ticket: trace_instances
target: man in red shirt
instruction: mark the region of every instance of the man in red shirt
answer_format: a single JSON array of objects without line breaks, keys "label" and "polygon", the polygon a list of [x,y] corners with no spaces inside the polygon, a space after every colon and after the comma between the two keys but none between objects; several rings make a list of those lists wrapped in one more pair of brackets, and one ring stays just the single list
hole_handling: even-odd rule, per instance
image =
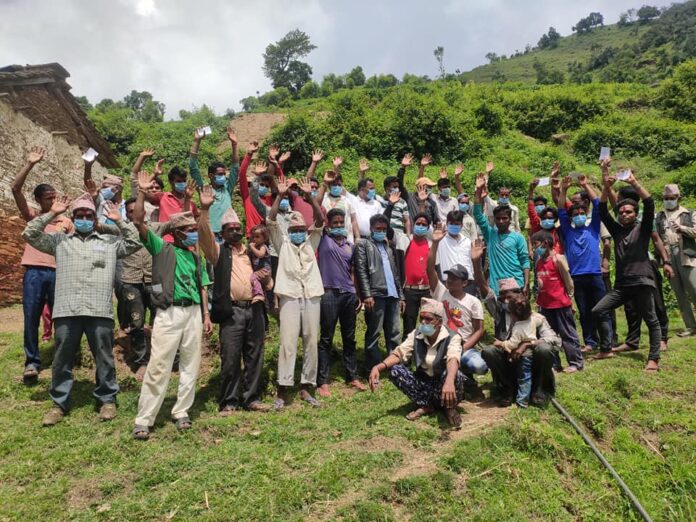
[{"label": "man in red shirt", "polygon": [[[195,189],[195,184],[193,180],[187,181],[188,175],[186,171],[175,165],[169,172],[168,178],[171,188],[170,192],[149,193],[149,202],[159,207],[159,222],[169,222],[171,215],[187,211],[191,211],[196,219],[198,216],[198,209],[191,199]],[[173,243],[173,237],[170,233],[162,237],[166,242]]]},{"label": "man in red shirt", "polygon": [[404,255],[404,295],[406,303],[403,315],[403,332],[402,339],[405,340],[408,335],[412,333],[418,320],[421,297],[429,298],[431,295],[427,270],[427,261],[430,247],[430,243],[427,237],[431,223],[429,216],[425,213],[419,213],[415,217],[411,241]]}]

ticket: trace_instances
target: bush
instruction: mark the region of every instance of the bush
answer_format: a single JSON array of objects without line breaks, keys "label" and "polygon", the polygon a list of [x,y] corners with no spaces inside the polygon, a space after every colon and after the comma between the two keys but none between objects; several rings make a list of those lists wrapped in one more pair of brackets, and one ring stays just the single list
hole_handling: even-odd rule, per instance
[{"label": "bush", "polygon": [[696,60],[690,60],[677,67],[674,72],[673,78],[664,82],[659,89],[658,100],[658,104],[671,117],[683,121],[696,122]]}]

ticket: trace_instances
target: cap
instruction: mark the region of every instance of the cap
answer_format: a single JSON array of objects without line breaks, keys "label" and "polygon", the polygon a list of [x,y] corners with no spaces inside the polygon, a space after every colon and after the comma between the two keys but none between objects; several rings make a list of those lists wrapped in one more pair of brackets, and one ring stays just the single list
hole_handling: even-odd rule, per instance
[{"label": "cap", "polygon": [[437,183],[433,181],[426,177],[421,177],[416,180],[416,186],[418,187],[422,185],[435,186]]},{"label": "cap", "polygon": [[449,269],[445,271],[445,274],[450,275],[456,278],[468,280],[469,279],[469,275],[468,271],[466,267],[460,264],[456,264]]},{"label": "cap", "polygon": [[228,208],[223,215],[221,219],[221,227],[224,227],[226,225],[235,223],[239,224],[241,223],[236,212],[232,208]]},{"label": "cap", "polygon": [[195,225],[196,223],[192,212],[188,211],[186,212],[176,213],[171,215],[169,221],[172,228],[177,228]]},{"label": "cap", "polygon": [[498,282],[499,292],[505,291],[516,290],[522,290],[518,283],[516,279],[512,278],[505,278],[503,279],[499,279]]},{"label": "cap", "polygon": [[424,312],[431,313],[440,317],[440,318],[444,318],[445,312],[442,302],[429,298],[421,298],[420,307],[420,313]]},{"label": "cap", "polygon": [[123,186],[123,179],[117,176],[107,174],[104,178],[103,182],[102,183],[102,187],[110,186],[122,188]]},{"label": "cap", "polygon": [[288,227],[307,227],[305,220],[303,216],[300,212],[294,211],[290,213]]},{"label": "cap", "polygon": [[96,209],[93,198],[89,193],[84,193],[74,200],[71,205],[71,211],[73,212],[78,209],[86,209],[91,210],[96,213]]},{"label": "cap", "polygon": [[680,197],[680,190],[677,184],[666,184],[663,190],[663,196],[673,196]]}]

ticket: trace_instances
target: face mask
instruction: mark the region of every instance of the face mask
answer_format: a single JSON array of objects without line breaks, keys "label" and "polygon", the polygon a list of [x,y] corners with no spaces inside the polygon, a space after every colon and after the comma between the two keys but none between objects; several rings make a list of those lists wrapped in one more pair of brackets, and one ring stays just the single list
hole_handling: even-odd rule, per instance
[{"label": "face mask", "polygon": [[185,182],[177,182],[173,184],[176,191],[183,194],[185,192],[187,185],[187,183]]},{"label": "face mask", "polygon": [[215,178],[215,184],[218,186],[224,186],[226,180],[226,176],[223,174],[221,175],[215,175],[214,180]]},{"label": "face mask", "polygon": [[428,231],[429,227],[426,225],[415,225],[413,231],[414,235],[417,236],[421,237],[426,235]]},{"label": "face mask", "polygon": [[291,242],[296,245],[300,245],[301,244],[305,241],[306,237],[306,233],[305,231],[301,231],[299,232],[291,232],[288,234]]},{"label": "face mask", "polygon": [[264,185],[260,185],[258,188],[258,192],[260,196],[264,197],[265,196],[269,193],[269,189],[268,187]]},{"label": "face mask", "polygon": [[311,192],[311,196],[312,198],[316,198],[317,197],[317,193],[319,193],[315,190],[312,190]]},{"label": "face mask", "polygon": [[94,223],[92,220],[84,219],[78,219],[80,218],[74,220],[74,224],[77,231],[81,233],[88,233],[92,231],[94,227]]},{"label": "face mask", "polygon": [[386,232],[376,231],[372,231],[372,239],[378,242],[382,242],[386,240]]},{"label": "face mask", "polygon": [[367,196],[368,200],[372,200],[375,199],[376,194],[376,190],[374,189],[369,189],[367,192]]},{"label": "face mask", "polygon": [[460,203],[459,206],[459,210],[466,213],[469,211],[470,207],[471,206],[467,203]]},{"label": "face mask", "polygon": [[546,251],[547,250],[543,247],[539,247],[535,248],[535,253],[537,257],[542,258]]},{"label": "face mask", "polygon": [[288,210],[289,210],[290,205],[289,204],[289,200],[285,199],[284,199],[280,201],[279,206],[279,210],[284,212]]},{"label": "face mask", "polygon": [[573,216],[572,220],[575,227],[584,227],[587,219],[586,215],[575,215],[577,216]]},{"label": "face mask", "polygon": [[672,210],[678,207],[678,200],[663,200],[663,204],[665,209],[668,210]]},{"label": "face mask", "polygon": [[444,189],[440,189],[440,194],[443,198],[447,198],[450,196],[451,188],[442,188]]},{"label": "face mask", "polygon": [[235,243],[239,243],[242,239],[242,233],[240,232],[231,232],[229,238],[230,238],[230,242]]},{"label": "face mask", "polygon": [[331,196],[338,197],[342,194],[343,187],[340,185],[332,185],[330,188],[330,192]]},{"label": "face mask", "polygon": [[427,187],[425,191],[427,195],[431,195],[432,191],[432,189]]},{"label": "face mask", "polygon": [[114,191],[112,187],[106,187],[100,190],[100,192],[101,196],[106,200],[111,200],[115,195]]},{"label": "face mask", "polygon": [[447,226],[447,230],[449,234],[454,236],[458,235],[461,231],[462,227],[462,225],[452,224],[448,224]]},{"label": "face mask", "polygon": [[535,210],[538,216],[539,215],[540,215],[546,207],[544,206],[546,205],[537,205],[535,206]]},{"label": "face mask", "polygon": [[337,227],[335,228],[330,228],[328,233],[332,236],[341,237],[347,237],[348,233],[347,234],[347,229],[344,227]]},{"label": "face mask", "polygon": [[399,192],[399,189],[397,188],[393,188],[389,190],[390,194],[395,194]]},{"label": "face mask", "polygon": [[198,233],[199,232],[196,231],[192,232],[186,232],[186,238],[180,242],[185,246],[187,247],[191,247],[195,245],[197,243],[198,239]]},{"label": "face mask", "polygon": [[553,229],[555,225],[555,221],[552,219],[543,219],[540,224],[542,228],[548,230]]},{"label": "face mask", "polygon": [[419,330],[424,336],[429,337],[433,335],[435,331],[435,326],[432,324],[425,323],[421,323],[419,326]]},{"label": "face mask", "polygon": [[506,205],[510,203],[510,199],[507,197],[499,197],[498,202],[499,205]]}]

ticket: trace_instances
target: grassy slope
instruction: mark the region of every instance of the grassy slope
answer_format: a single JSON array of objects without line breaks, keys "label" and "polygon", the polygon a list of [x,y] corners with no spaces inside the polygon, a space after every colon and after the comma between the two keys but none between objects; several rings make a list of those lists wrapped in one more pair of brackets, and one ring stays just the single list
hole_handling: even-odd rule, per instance
[{"label": "grassy slope", "polygon": [[[501,411],[468,405],[472,434],[447,435],[434,418],[411,424],[402,417],[408,410],[407,400],[388,383],[377,395],[353,394],[337,383],[334,397],[319,411],[295,404],[286,413],[262,415],[243,413],[229,419],[217,419],[215,396],[219,384],[217,358],[211,358],[213,370],[202,377],[193,412],[195,430],[180,436],[166,418],[173,401],[167,398],[151,442],[135,443],[130,436],[139,390],[131,376],[120,373],[119,417],[110,424],[97,423],[91,396],[92,368],[77,370],[73,413],[54,429],[41,428],[39,420],[50,404],[47,399],[48,373],[44,373],[37,388],[24,388],[17,379],[21,370],[22,346],[21,334],[1,334],[0,345],[0,519],[140,520],[145,519],[185,520],[195,516],[210,520],[290,520],[311,519],[382,520],[470,519],[475,520],[635,520],[630,507],[587,448],[554,410],[509,410],[507,419],[481,432],[475,423]],[[657,377],[642,374],[644,352],[590,365],[584,373],[559,378],[559,400],[584,424],[655,520],[694,520],[696,401],[693,387],[694,341],[674,340],[663,360],[664,369]],[[276,363],[277,344],[269,341],[265,369],[270,380]]]}]

